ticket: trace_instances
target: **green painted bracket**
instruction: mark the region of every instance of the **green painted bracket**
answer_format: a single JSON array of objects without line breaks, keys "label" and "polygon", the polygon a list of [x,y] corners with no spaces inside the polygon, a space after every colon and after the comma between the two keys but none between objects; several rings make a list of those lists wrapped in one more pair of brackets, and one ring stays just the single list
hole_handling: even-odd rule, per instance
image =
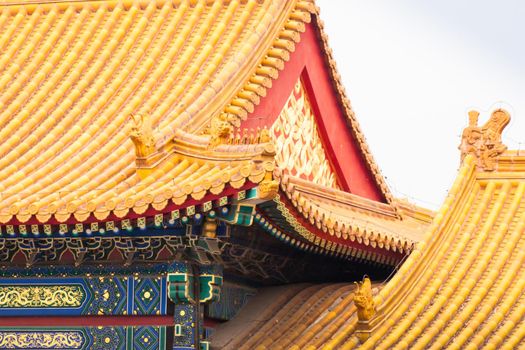
[{"label": "green painted bracket", "polygon": [[175,303],[194,303],[194,295],[195,297],[194,288],[194,276],[191,274],[180,272],[174,273],[169,273],[167,278],[168,290],[168,296],[171,301]]},{"label": "green painted bracket", "polygon": [[[190,274],[181,272],[169,273],[167,278],[168,288],[168,296],[171,301],[175,303],[195,303],[194,276]],[[199,302],[203,303],[219,301],[220,299],[221,288],[223,284],[223,277],[219,275],[209,274],[203,274],[198,277],[199,287],[200,287]]]},{"label": "green painted bracket", "polygon": [[219,218],[224,221],[230,224],[236,225],[247,226],[251,226],[253,223],[253,218],[255,214],[255,204],[245,204],[239,203],[237,204],[233,204],[227,214],[219,216]]},{"label": "green painted bracket", "polygon": [[200,290],[200,302],[202,303],[219,301],[220,299],[221,288],[223,284],[223,280],[222,276],[210,274],[204,274],[199,276]]}]

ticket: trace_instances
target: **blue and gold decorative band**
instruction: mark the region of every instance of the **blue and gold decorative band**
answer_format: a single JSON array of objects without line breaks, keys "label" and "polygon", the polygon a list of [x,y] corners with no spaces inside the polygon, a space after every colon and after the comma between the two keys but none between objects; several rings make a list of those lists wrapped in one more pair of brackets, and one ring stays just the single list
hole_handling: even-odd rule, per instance
[{"label": "blue and gold decorative band", "polygon": [[40,329],[28,328],[0,328],[0,350],[9,349],[38,349],[42,350],[53,349],[84,350],[105,350],[109,349],[120,350],[134,349],[139,350],[164,350],[166,347],[166,326],[138,326],[136,327],[90,327],[63,329],[57,328]]},{"label": "blue and gold decorative band", "polygon": [[63,308],[80,307],[83,303],[86,297],[86,293],[84,289],[81,285],[44,285],[0,285],[0,308]]},{"label": "blue and gold decorative band", "polygon": [[86,339],[84,332],[73,330],[59,330],[48,331],[24,330],[0,330],[0,349],[76,349],[85,349]]}]

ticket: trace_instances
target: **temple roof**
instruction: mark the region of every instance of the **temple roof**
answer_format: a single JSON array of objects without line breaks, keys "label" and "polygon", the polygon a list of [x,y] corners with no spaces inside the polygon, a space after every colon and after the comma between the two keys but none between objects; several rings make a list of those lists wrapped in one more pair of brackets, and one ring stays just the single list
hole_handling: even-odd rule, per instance
[{"label": "temple roof", "polygon": [[[354,286],[344,283],[330,283],[332,284],[300,285],[289,285],[285,287],[276,287],[259,290],[256,296],[252,298],[234,319],[218,326],[211,338],[212,345],[223,350],[274,349],[305,349],[305,345],[311,342],[312,346],[321,345],[344,325],[343,318],[336,318],[339,322],[331,323],[340,313],[353,313],[355,308],[352,302]],[[312,349],[320,349],[319,346]]]},{"label": "temple roof", "polygon": [[[230,145],[216,150],[216,157],[205,152],[211,136],[197,136],[214,117],[225,115],[234,125],[253,108],[284,64],[313,8],[309,1],[158,1],[74,1],[2,2],[0,20],[0,136],[2,140],[0,147],[0,222],[5,223],[15,218],[23,223],[35,215],[40,223],[55,219],[61,223],[72,215],[81,222],[93,212],[100,220],[112,213],[122,218],[130,209],[143,212],[152,205],[161,208],[168,202],[180,203],[190,196],[199,198],[209,191],[216,193],[230,185],[238,187],[247,180],[257,182],[261,180],[261,166],[252,164],[264,147],[240,145]],[[150,138],[149,148],[164,152],[142,179],[137,172],[136,151],[130,135],[134,132]],[[132,122],[130,115],[139,116],[138,126]],[[186,145],[186,153],[173,143]]]},{"label": "temple roof", "polygon": [[[283,177],[282,192],[294,206],[293,212],[312,224],[300,228],[310,238],[285,240],[334,254],[349,255],[390,265],[397,264],[419,239],[433,214],[422,209],[408,209],[394,200],[369,150],[341,83],[316,7],[311,0],[275,1],[244,0],[240,1],[45,1],[2,1],[0,7],[0,136],[0,224],[8,224],[7,233],[26,235],[29,223],[32,233],[58,231],[38,228],[38,224],[50,225],[103,222],[130,219],[141,221],[158,213],[177,215],[180,208],[207,203],[259,185],[279,174],[278,143],[272,144],[267,129],[243,135],[241,125],[254,111],[286,68],[301,40],[322,59],[315,64],[329,83],[323,88],[340,115],[322,122],[348,132],[343,134],[345,152],[341,152],[341,139],[334,140],[339,153],[353,154],[354,167],[339,163],[331,176],[336,179],[343,166],[353,182],[352,192],[374,192],[374,201],[341,190],[305,183],[301,191],[290,185],[293,181]],[[329,134],[318,140],[315,154],[323,156]],[[334,161],[323,159],[327,175]],[[309,116],[314,123],[319,121],[313,109]],[[301,83],[302,73],[291,78]],[[75,232],[87,229],[80,224]],[[349,175],[353,168],[361,169]]]}]

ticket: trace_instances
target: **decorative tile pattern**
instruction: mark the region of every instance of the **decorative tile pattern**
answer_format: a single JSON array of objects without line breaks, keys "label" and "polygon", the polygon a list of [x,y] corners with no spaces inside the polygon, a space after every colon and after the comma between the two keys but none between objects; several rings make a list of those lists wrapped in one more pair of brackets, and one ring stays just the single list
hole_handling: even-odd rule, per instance
[{"label": "decorative tile pattern", "polygon": [[136,278],[133,280],[134,286],[134,292],[133,315],[148,315],[159,314],[161,313],[162,303],[165,302],[166,296],[163,290],[165,283],[161,283],[163,278]]},{"label": "decorative tile pattern", "polygon": [[152,327],[138,327],[133,329],[133,349],[137,349],[150,350],[159,349],[159,340],[161,335],[156,328]]},{"label": "decorative tile pattern", "polygon": [[126,350],[126,343],[128,340],[126,339],[127,327],[92,327],[87,330],[89,335],[92,343],[89,345],[88,349],[99,350],[106,350],[110,349],[121,350]]},{"label": "decorative tile pattern", "polygon": [[175,327],[179,328],[180,332],[175,335],[173,344],[175,349],[187,347],[191,348],[194,344],[194,334],[195,330],[194,328],[195,322],[194,324],[195,307],[190,304],[175,304],[174,317]]},{"label": "decorative tile pattern", "polygon": [[93,298],[91,302],[83,312],[84,314],[93,315],[124,315],[128,313],[127,307],[127,303],[128,296],[127,291],[128,281],[129,277],[99,277],[97,278],[90,278],[88,282],[93,294]]},{"label": "decorative tile pattern", "polygon": [[276,157],[276,162],[279,168],[291,175],[299,177],[327,187],[335,188],[339,189],[335,175],[326,156],[319,134],[313,110],[305,89],[300,78],[295,85],[294,89],[279,116],[270,129],[274,137],[277,152]]}]

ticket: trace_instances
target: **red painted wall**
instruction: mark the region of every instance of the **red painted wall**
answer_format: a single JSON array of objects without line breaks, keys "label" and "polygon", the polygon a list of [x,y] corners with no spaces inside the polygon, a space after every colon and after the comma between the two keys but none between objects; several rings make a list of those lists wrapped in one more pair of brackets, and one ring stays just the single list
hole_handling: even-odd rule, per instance
[{"label": "red painted wall", "polygon": [[242,124],[242,128],[270,127],[277,118],[289,96],[297,80],[301,77],[307,91],[316,119],[321,139],[332,168],[335,172],[340,186],[344,190],[366,198],[382,202],[386,201],[373,175],[368,168],[361,153],[360,149],[352,133],[352,129],[339,101],[338,93],[334,87],[326,61],[322,46],[317,36],[315,17],[312,23],[308,24],[305,31],[301,36],[301,40],[278,78],[261,102]]}]

